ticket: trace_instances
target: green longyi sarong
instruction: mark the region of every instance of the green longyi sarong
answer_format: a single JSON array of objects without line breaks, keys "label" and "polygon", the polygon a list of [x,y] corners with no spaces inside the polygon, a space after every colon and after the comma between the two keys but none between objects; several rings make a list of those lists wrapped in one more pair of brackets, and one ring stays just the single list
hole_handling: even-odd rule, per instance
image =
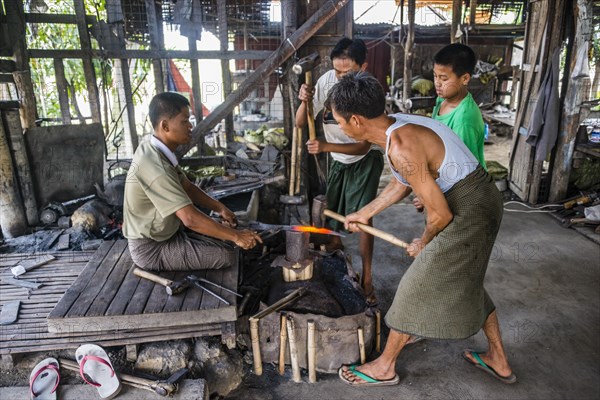
[{"label": "green longyi sarong", "polygon": [[462,339],[472,336],[480,330],[485,320],[495,308],[483,285],[484,278],[489,260],[500,225],[503,211],[503,200],[492,179],[482,167],[477,169],[452,187],[445,195],[447,201],[454,216],[452,222],[430,242],[416,258],[400,281],[394,300],[385,318],[386,324],[392,329],[413,335],[435,339]]}]

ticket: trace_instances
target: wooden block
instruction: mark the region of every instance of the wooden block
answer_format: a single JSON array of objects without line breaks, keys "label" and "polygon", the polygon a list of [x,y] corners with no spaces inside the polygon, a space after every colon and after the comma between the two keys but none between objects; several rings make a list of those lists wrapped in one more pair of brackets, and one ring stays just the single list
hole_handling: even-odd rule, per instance
[{"label": "wooden block", "polygon": [[6,303],[3,305],[2,310],[0,314],[0,325],[8,325],[14,323],[18,318],[19,309],[20,305],[20,300],[15,300]]},{"label": "wooden block", "polygon": [[16,276],[21,275],[30,270],[40,266],[56,258],[51,255],[45,255],[43,256],[25,260],[12,268],[11,269],[12,274]]},{"label": "wooden block", "polygon": [[135,362],[137,360],[138,352],[138,346],[135,344],[130,344],[125,346],[126,348],[126,357],[127,361],[131,362]]},{"label": "wooden block", "polygon": [[44,285],[41,283],[33,282],[25,280],[16,279],[11,277],[12,278],[8,278],[2,279],[2,283],[4,283],[16,286],[32,289],[38,289]]},{"label": "wooden block", "polygon": [[56,247],[56,250],[64,250],[69,248],[70,236],[69,232],[64,234],[62,234],[59,238],[58,243]]}]

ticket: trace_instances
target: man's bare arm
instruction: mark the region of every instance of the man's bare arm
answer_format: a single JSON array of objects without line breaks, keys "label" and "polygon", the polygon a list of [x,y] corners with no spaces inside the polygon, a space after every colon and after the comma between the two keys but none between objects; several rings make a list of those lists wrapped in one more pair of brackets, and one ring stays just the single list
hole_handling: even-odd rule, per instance
[{"label": "man's bare arm", "polygon": [[333,152],[351,155],[362,155],[367,154],[371,147],[370,142],[364,141],[353,143],[332,143],[324,141],[318,140],[309,140],[307,142],[308,152],[311,154],[318,154],[324,152]]},{"label": "man's bare arm", "polygon": [[186,177],[184,180],[183,187],[193,203],[200,206],[211,210],[219,214],[221,218],[232,226],[236,226],[237,224],[235,214],[228,209],[224,204],[211,197],[187,179]]}]

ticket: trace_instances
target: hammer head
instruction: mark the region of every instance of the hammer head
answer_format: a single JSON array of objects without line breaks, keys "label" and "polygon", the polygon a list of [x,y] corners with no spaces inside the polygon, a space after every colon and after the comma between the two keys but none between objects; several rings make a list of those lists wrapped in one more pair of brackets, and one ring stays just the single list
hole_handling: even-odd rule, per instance
[{"label": "hammer head", "polygon": [[324,223],[325,219],[323,214],[325,209],[327,209],[327,200],[325,195],[321,194],[314,197],[312,205],[311,214],[312,222],[314,226],[320,228],[324,227]]},{"label": "hammer head", "polygon": [[165,286],[167,294],[170,295],[175,295],[184,291],[189,287],[190,282],[186,279],[187,280],[179,281],[174,281],[166,286]]},{"label": "hammer head", "polygon": [[295,64],[293,65],[292,70],[295,74],[300,75],[315,68],[321,62],[320,56],[318,52],[315,52],[301,59]]}]

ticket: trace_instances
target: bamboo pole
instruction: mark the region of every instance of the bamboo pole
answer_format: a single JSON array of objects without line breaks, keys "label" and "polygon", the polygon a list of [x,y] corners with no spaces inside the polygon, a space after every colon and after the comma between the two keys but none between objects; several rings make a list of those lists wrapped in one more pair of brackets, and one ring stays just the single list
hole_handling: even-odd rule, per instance
[{"label": "bamboo pole", "polygon": [[285,354],[287,343],[287,319],[286,315],[282,313],[280,319],[280,343],[279,362],[279,366],[278,370],[280,375],[284,375],[285,371]]},{"label": "bamboo pole", "polygon": [[376,351],[379,352],[381,351],[381,312],[378,308],[378,310],[376,310]]},{"label": "bamboo pole", "polygon": [[290,176],[289,193],[288,191],[289,196],[293,196],[295,192],[296,180],[296,175],[297,153],[297,149],[296,149],[298,145],[297,140],[297,127],[293,127],[292,140],[291,153],[290,172],[289,172]]},{"label": "bamboo pole", "polygon": [[253,362],[256,376],[257,375],[261,376],[263,371],[262,366],[262,360],[260,350],[259,333],[259,329],[258,322],[259,324],[259,319],[252,317],[249,319],[250,327],[251,338],[253,357]]},{"label": "bamboo pole", "polygon": [[16,186],[16,182],[10,150],[3,126],[0,120],[0,217],[2,234],[6,238],[13,238],[25,234],[27,227],[26,215]]},{"label": "bamboo pole", "polygon": [[315,324],[313,320],[309,320],[307,324],[308,325],[307,334],[308,365],[309,382],[314,384],[317,380],[316,373],[316,352],[315,329]]},{"label": "bamboo pole", "polygon": [[303,148],[302,139],[303,135],[302,132],[302,128],[298,128],[296,133],[297,135],[297,144],[298,142],[297,151],[298,153],[296,157],[297,163],[296,177],[296,184],[295,193],[299,193],[300,191],[301,179],[301,162],[297,162],[302,160],[302,152]]},{"label": "bamboo pole", "polygon": [[293,381],[297,383],[301,382],[300,369],[298,359],[298,352],[296,344],[295,328],[295,324],[292,318],[288,317],[286,322],[288,334],[290,350],[290,355],[292,371],[292,377]]},{"label": "bamboo pole", "polygon": [[365,342],[364,341],[364,329],[360,326],[358,329],[358,339],[360,358],[360,363],[363,364],[366,362]]},{"label": "bamboo pole", "polygon": [[[387,241],[400,247],[407,248],[408,244],[391,234],[387,232],[380,230],[369,225],[361,224],[363,223],[354,222],[358,227],[358,228],[367,233],[379,238]],[[326,216],[336,220],[343,223],[347,220],[345,217],[330,210],[327,209],[322,213]]]}]

